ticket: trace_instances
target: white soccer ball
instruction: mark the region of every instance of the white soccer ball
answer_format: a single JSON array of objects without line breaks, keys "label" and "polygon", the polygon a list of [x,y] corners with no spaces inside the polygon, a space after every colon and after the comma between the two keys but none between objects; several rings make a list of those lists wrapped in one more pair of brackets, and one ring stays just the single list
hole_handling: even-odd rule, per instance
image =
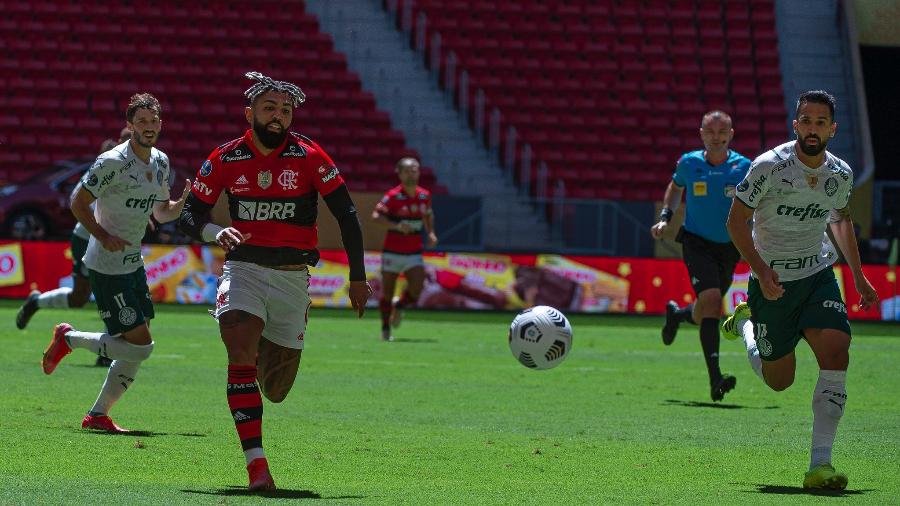
[{"label": "white soccer ball", "polygon": [[514,357],[525,366],[534,369],[550,369],[560,364],[569,353],[572,345],[573,332],[569,321],[561,311],[549,306],[535,306],[518,314],[511,323],[508,336],[510,349]]}]

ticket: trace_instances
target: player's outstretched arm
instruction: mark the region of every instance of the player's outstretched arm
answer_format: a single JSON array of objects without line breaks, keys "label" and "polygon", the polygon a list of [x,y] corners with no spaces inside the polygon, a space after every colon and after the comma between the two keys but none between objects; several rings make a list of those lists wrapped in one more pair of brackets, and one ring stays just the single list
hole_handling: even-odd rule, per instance
[{"label": "player's outstretched arm", "polygon": [[191,181],[186,178],[184,189],[182,194],[178,200],[166,200],[155,203],[153,209],[153,215],[159,223],[164,223],[179,219],[186,200],[191,191]]},{"label": "player's outstretched arm", "polygon": [[864,309],[868,309],[879,301],[877,293],[863,272],[856,235],[848,206],[842,209],[832,211],[829,222],[835,240],[853,276],[855,286],[861,297],[859,304]]}]

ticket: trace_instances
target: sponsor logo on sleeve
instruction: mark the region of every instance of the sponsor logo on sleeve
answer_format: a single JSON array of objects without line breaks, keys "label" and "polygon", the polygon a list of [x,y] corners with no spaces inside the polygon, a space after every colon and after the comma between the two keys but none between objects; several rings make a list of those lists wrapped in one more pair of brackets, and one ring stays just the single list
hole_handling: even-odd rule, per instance
[{"label": "sponsor logo on sleeve", "polygon": [[199,180],[195,180],[193,184],[193,189],[197,192],[207,196],[211,195],[212,191],[209,187]]},{"label": "sponsor logo on sleeve", "polygon": [[201,167],[199,173],[201,176],[206,177],[210,175],[212,171],[212,165],[210,160],[206,160]]},{"label": "sponsor logo on sleeve", "polygon": [[748,203],[753,203],[756,199],[762,192],[762,187],[768,177],[764,175],[760,175],[758,179],[753,183],[753,189],[748,196]]},{"label": "sponsor logo on sleeve", "polygon": [[[321,182],[326,183],[338,176],[339,172],[335,166],[329,166],[328,169],[330,169],[328,173],[321,177]],[[325,165],[324,165],[319,168],[320,173],[322,173],[322,170]]]},{"label": "sponsor logo on sleeve", "polygon": [[86,183],[86,185],[92,187],[96,186],[99,182],[97,175],[92,173],[88,177]]},{"label": "sponsor logo on sleeve", "polygon": [[749,181],[748,179],[744,179],[736,188],[737,192],[741,192],[742,193],[746,191],[749,187]]}]

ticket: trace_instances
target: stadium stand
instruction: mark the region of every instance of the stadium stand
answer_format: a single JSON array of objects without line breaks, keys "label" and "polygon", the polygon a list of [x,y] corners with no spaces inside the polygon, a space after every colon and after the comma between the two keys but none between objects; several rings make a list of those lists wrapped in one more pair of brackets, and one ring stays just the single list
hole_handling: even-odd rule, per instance
[{"label": "stadium stand", "polygon": [[[709,109],[723,109],[734,117],[736,134],[732,148],[750,157],[787,139],[787,119],[782,93],[773,0],[649,0],[624,2],[615,0],[525,0],[518,2],[493,2],[485,0],[398,0],[401,12],[405,2],[411,2],[414,22],[424,19],[429,44],[437,32],[441,41],[441,68],[452,51],[457,57],[455,83],[464,69],[468,73],[472,89],[484,89],[487,109],[499,108],[503,130],[514,125],[522,140],[530,144],[537,159],[547,162],[551,178],[564,181],[567,197],[637,200],[657,200],[670,177],[675,161],[682,152],[701,148],[697,132],[701,115]],[[474,107],[474,93],[469,93],[469,108]]]},{"label": "stadium stand", "polygon": [[[93,157],[101,141],[116,134],[124,124],[123,108],[132,92],[147,91],[157,95],[163,106],[163,131],[159,147],[168,153],[176,169],[191,175],[214,147],[241,134],[244,128],[242,91],[249,85],[243,72],[256,70],[299,84],[309,97],[296,116],[293,129],[319,142],[335,159],[354,191],[382,191],[394,181],[393,165],[400,156],[418,154],[407,146],[403,134],[392,128],[388,114],[378,109],[371,94],[362,90],[358,76],[348,70],[344,55],[334,50],[330,36],[321,32],[315,17],[305,13],[303,2],[257,1],[252,9],[237,0],[217,3],[215,9],[166,0],[138,7],[127,3],[58,0],[49,2],[6,2],[0,25],[0,107],[4,112],[0,125],[0,162],[6,179],[20,179],[55,160]],[[423,167],[422,183],[443,194],[430,168]],[[266,20],[267,10],[278,10],[281,27],[271,27]]]}]

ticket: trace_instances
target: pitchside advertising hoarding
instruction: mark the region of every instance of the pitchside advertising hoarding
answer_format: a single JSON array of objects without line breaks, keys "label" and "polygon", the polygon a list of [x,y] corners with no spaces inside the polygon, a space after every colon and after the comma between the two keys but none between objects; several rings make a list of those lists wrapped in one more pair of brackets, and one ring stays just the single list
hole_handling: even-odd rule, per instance
[{"label": "pitchside advertising hoarding", "polygon": [[[427,279],[418,306],[431,309],[517,310],[535,305],[551,305],[567,312],[664,314],[666,300],[674,299],[681,304],[692,301],[694,297],[685,268],[680,260],[553,255],[488,254],[482,253],[425,253]],[[143,252],[148,281],[155,302],[214,305],[217,279],[221,273],[225,255],[220,248],[207,246],[145,245]],[[33,289],[44,291],[71,284],[71,254],[69,242],[0,242],[0,297],[21,299]],[[886,266],[868,265],[864,269],[882,299],[878,307],[863,312],[858,305],[859,297],[852,285],[851,273],[845,265],[833,267],[851,319],[900,320],[900,298],[897,294],[895,271]],[[319,264],[311,269],[310,295],[316,307],[349,307],[346,255],[340,250],[324,250]],[[734,276],[734,283],[723,301],[724,311],[730,313],[736,304],[746,299],[749,270],[746,264],[740,264]],[[380,252],[366,252],[366,268],[368,279],[375,293],[368,303],[374,308],[380,296]]]}]

